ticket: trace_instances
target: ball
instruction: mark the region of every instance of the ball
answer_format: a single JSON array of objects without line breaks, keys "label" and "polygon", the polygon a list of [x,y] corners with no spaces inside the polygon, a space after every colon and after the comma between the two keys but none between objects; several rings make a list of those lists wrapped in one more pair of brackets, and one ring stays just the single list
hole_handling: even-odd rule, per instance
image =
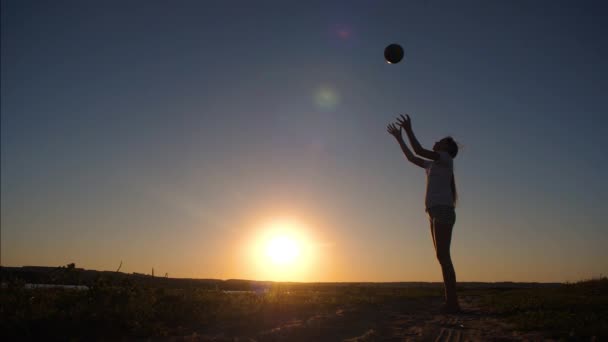
[{"label": "ball", "polygon": [[385,60],[390,64],[394,64],[398,63],[402,60],[404,55],[404,51],[402,47],[398,44],[390,44],[385,48],[384,53]]}]

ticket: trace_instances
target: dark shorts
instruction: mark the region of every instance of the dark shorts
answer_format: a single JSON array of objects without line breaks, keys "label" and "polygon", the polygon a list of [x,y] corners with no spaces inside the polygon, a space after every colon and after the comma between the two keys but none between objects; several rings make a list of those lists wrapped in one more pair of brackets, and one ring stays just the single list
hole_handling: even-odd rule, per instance
[{"label": "dark shorts", "polygon": [[439,206],[435,206],[426,209],[430,220],[446,224],[455,225],[456,216],[454,207],[445,205],[441,205]]}]

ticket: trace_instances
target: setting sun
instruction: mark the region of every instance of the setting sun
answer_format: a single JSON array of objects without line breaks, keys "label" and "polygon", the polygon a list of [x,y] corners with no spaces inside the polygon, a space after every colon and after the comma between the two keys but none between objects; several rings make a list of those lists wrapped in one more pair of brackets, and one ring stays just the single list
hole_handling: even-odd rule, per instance
[{"label": "setting sun", "polygon": [[289,236],[273,236],[268,242],[266,248],[266,254],[274,264],[283,265],[287,265],[291,264],[299,257],[300,253],[300,247],[298,242]]},{"label": "setting sun", "polygon": [[252,235],[245,243],[247,247],[244,255],[247,267],[252,272],[251,277],[264,280],[285,281],[306,281],[318,271],[318,260],[322,257],[314,227],[297,218],[290,218],[280,217],[272,219],[263,219],[255,227]]}]

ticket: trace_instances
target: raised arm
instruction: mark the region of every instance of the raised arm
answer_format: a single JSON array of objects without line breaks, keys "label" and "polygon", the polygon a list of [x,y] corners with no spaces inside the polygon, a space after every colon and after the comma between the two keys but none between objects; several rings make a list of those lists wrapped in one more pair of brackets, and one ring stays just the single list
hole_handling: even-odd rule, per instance
[{"label": "raised arm", "polygon": [[405,130],[411,145],[415,153],[425,158],[433,160],[439,160],[439,154],[435,151],[424,149],[418,141],[413,132],[409,115],[406,114],[406,116],[402,115],[397,119],[397,123]]},{"label": "raised arm", "polygon": [[398,142],[402,150],[408,161],[409,161],[423,168],[425,167],[425,160],[414,155],[407,146],[404,141],[402,136],[401,129],[396,127],[395,124],[390,124],[386,127],[389,134],[393,135]]}]

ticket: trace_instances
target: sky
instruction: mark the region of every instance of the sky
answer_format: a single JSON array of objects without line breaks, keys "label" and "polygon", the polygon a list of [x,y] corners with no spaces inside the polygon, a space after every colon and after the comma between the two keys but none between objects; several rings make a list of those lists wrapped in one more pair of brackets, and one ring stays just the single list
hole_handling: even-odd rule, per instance
[{"label": "sky", "polygon": [[[451,249],[458,281],[575,281],[608,274],[608,232],[604,215],[608,197],[606,138],[608,103],[608,25],[605,19],[608,6],[599,1],[95,1],[3,1],[1,11],[1,264],[5,266],[39,265],[58,266],[73,262],[86,269],[115,270],[122,260],[122,272],[166,274],[172,277],[308,281],[441,281],[424,206],[425,171],[407,162],[386,127],[398,114],[409,113],[418,140],[429,149],[436,140],[450,134],[462,146],[454,162],[459,199]],[[297,246],[295,261],[279,264],[269,258],[269,242],[284,236]],[[383,48],[392,42],[404,46],[405,60],[395,65],[384,62]]]}]

